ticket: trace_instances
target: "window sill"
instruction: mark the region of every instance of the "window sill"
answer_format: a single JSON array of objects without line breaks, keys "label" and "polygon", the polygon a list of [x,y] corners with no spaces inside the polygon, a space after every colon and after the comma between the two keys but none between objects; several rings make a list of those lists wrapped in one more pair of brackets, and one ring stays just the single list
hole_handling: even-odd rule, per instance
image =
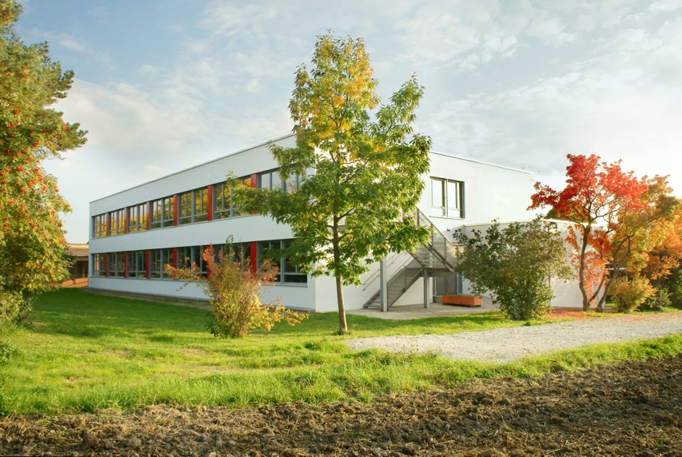
[{"label": "window sill", "polygon": [[297,288],[308,287],[308,283],[291,283],[275,282],[277,283],[272,283],[274,286],[279,287],[293,287]]},{"label": "window sill", "polygon": [[466,218],[464,217],[438,216],[427,216],[431,219],[442,219],[459,220],[463,220]]}]

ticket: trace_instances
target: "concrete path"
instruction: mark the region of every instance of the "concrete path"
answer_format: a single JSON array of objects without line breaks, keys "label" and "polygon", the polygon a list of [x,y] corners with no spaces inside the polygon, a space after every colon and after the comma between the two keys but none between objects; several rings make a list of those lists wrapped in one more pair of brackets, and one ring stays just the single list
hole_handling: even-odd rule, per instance
[{"label": "concrete path", "polygon": [[493,305],[491,299],[487,297],[482,297],[482,305],[479,307],[471,307],[452,305],[444,305],[441,303],[430,303],[428,309],[424,308],[423,304],[396,306],[391,307],[388,311],[383,313],[378,309],[364,309],[347,311],[347,314],[360,315],[370,317],[395,320],[406,320],[424,318],[475,314],[495,311],[499,311],[499,306]]},{"label": "concrete path", "polygon": [[682,334],[682,311],[649,315],[617,316],[617,317],[564,322],[534,326],[524,326],[509,328],[501,328],[476,332],[464,332],[451,335],[403,335],[365,338],[345,341],[351,348],[357,350],[372,348],[384,349],[392,352],[413,353],[436,353],[448,358],[460,360],[479,360],[491,362],[507,362],[530,356],[561,350],[576,348],[587,344],[624,342],[662,337],[671,334]]}]

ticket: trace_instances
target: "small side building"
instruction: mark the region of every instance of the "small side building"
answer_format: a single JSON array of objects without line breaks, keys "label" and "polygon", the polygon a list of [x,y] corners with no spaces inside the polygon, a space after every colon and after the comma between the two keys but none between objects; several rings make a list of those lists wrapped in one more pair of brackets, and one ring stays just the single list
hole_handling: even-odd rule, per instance
[{"label": "small side building", "polygon": [[67,254],[72,259],[73,263],[70,269],[70,278],[62,283],[62,287],[85,287],[88,285],[89,267],[89,244],[67,243]]}]

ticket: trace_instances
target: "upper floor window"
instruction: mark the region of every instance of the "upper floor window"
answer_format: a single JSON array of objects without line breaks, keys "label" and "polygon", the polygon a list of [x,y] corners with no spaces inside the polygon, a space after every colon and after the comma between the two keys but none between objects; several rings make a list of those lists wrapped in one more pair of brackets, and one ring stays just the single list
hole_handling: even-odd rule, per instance
[{"label": "upper floor window", "polygon": [[128,208],[129,215],[128,220],[128,231],[131,232],[143,231],[147,230],[147,223],[148,219],[147,208],[147,203],[137,205]]},{"label": "upper floor window", "polygon": [[180,194],[179,197],[179,210],[178,223],[181,224],[203,221],[207,220],[208,214],[208,192],[206,188],[202,188]]},{"label": "upper floor window", "polygon": [[126,221],[125,214],[125,209],[120,209],[120,210],[109,212],[109,235],[116,235],[125,233],[125,225]]},{"label": "upper floor window", "polygon": [[146,277],[147,266],[146,257],[146,251],[133,251],[127,253],[127,277],[135,278],[134,277],[142,278]]},{"label": "upper floor window", "polygon": [[164,198],[152,201],[151,208],[151,229],[169,226],[173,226],[174,216],[174,196]]},{"label": "upper floor window", "polygon": [[[213,185],[213,219],[217,219],[237,216],[246,214],[234,205],[229,184],[224,183]],[[244,186],[250,187],[251,181],[250,177],[240,178],[240,180]]]},{"label": "upper floor window", "polygon": [[431,201],[430,216],[440,216],[456,218],[464,218],[464,183],[460,181],[456,181],[438,178],[431,178]]},{"label": "upper floor window", "polygon": [[285,180],[281,176],[277,170],[261,173],[258,176],[258,187],[260,188],[276,190],[284,190],[289,193],[292,193],[300,189],[301,180],[300,180],[298,175],[294,175]]},{"label": "upper floor window", "polygon": [[108,235],[107,224],[107,214],[101,214],[93,217],[93,234],[94,238],[106,237]]}]

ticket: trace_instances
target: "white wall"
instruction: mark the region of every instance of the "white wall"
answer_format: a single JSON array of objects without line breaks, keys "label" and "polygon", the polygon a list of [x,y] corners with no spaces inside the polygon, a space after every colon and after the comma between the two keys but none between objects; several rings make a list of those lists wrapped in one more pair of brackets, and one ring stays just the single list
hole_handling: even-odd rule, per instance
[{"label": "white wall", "polygon": [[[465,218],[429,217],[432,221],[450,240],[454,229],[469,223],[488,222],[496,218],[502,220],[527,220],[533,217],[527,210],[533,190],[534,181],[531,173],[432,152],[430,172],[423,177],[426,184],[424,192],[418,205],[421,211],[428,215],[431,204],[430,178],[435,177],[465,182]],[[361,277],[363,282],[362,286],[344,286],[344,306],[349,310],[360,309],[379,288],[378,272],[379,264],[375,263],[370,266],[370,271]],[[323,313],[338,310],[334,277],[316,278],[317,290],[315,298],[316,310]],[[393,306],[423,304],[423,280],[419,278]],[[387,257],[387,273],[388,279],[412,257],[407,252]],[[431,288],[430,301],[433,294]]]},{"label": "white wall", "polygon": [[[179,290],[184,282],[167,279],[119,278],[110,278],[90,277],[89,282],[89,287],[97,289],[135,293],[177,297],[192,299],[207,299],[199,287],[193,284]],[[314,301],[315,289],[314,280],[307,285],[277,285],[265,288],[262,297],[263,302],[280,304],[289,308],[314,311]]]},{"label": "white wall", "polygon": [[[465,182],[465,218],[431,217],[432,221],[447,235],[451,235],[453,229],[466,224],[488,222],[495,218],[502,220],[516,220],[529,219],[526,209],[530,202],[533,181],[530,173],[438,153],[431,153],[431,171],[424,175],[425,191],[419,204],[420,209],[428,215],[431,203],[430,177],[437,177]],[[292,238],[291,229],[263,216],[242,216],[90,240],[90,254],[224,243],[228,235],[232,235],[235,242],[248,242]],[[264,144],[164,177],[90,203],[90,212],[92,216],[225,181],[227,175],[244,176],[276,168],[277,164]],[[335,283],[333,277],[308,278],[308,285],[279,285],[266,291],[266,296],[272,298],[281,297],[281,303],[288,307],[321,311],[337,311]],[[194,285],[178,292],[179,283],[167,280],[91,278],[90,287],[133,292],[199,298],[204,297]],[[363,276],[363,281],[371,281],[361,286],[345,286],[344,292],[347,309],[359,309],[379,288],[377,263],[370,266],[370,271]],[[395,305],[423,303],[423,284],[420,278]],[[387,259],[389,279],[411,257],[407,252]],[[288,147],[295,146],[295,136],[289,136],[274,141],[279,145]]]},{"label": "white wall", "polygon": [[[250,215],[196,223],[174,227],[165,227],[147,231],[100,238],[90,239],[90,254],[179,247],[224,243],[228,235],[233,235],[234,242],[246,242],[285,239],[292,238],[290,226],[278,224],[270,218]],[[269,151],[266,143],[165,177],[118,193],[90,203],[91,226],[92,216],[213,184],[224,182],[231,171],[235,176],[244,176],[276,168],[277,164]],[[93,276],[90,280],[90,287],[101,289],[192,298],[206,298],[194,284],[178,291],[182,283],[166,279],[102,278]],[[278,285],[265,289],[264,300],[272,301],[279,298],[280,303],[290,308],[314,310],[315,283],[313,278],[309,278],[308,284]],[[295,137],[289,136],[275,141],[278,145],[290,147],[295,145]]]},{"label": "white wall", "polygon": [[[431,153],[430,173],[424,176],[426,187],[419,204],[420,208],[442,232],[465,225],[484,223],[488,223],[494,219],[505,221],[525,220],[532,219],[533,215],[527,211],[533,191],[534,180],[531,173],[527,172],[437,153]],[[465,192],[465,219],[428,216],[431,205],[430,177],[451,179],[464,182]]]}]

